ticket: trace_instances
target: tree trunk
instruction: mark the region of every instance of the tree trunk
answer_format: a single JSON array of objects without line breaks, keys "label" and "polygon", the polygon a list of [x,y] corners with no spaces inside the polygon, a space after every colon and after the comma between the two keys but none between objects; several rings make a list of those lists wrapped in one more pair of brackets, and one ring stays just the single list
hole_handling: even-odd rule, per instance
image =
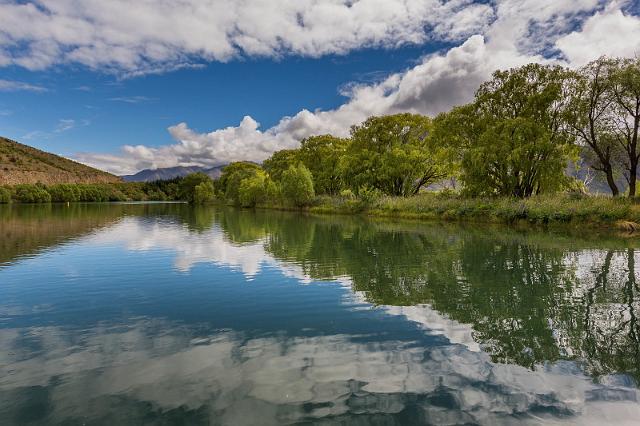
[{"label": "tree trunk", "polygon": [[638,102],[636,106],[636,114],[634,117],[634,123],[633,132],[631,136],[630,153],[629,188],[629,197],[631,198],[635,197],[636,193],[636,186],[637,176],[638,162],[639,160],[637,151],[638,137],[638,133],[640,125],[640,102]]},{"label": "tree trunk", "polygon": [[629,174],[629,195],[628,193],[629,198],[635,197],[636,193],[637,170],[638,166],[638,161],[636,156],[634,155],[631,159]]},{"label": "tree trunk", "polygon": [[607,183],[614,197],[619,195],[619,190],[615,182],[615,180],[613,176],[613,171],[611,167],[606,167],[604,171],[606,175]]}]

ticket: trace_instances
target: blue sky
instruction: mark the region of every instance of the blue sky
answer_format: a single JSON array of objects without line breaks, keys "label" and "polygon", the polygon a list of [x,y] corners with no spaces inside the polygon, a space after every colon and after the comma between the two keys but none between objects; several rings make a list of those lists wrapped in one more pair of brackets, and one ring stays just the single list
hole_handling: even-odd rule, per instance
[{"label": "blue sky", "polygon": [[632,56],[640,54],[640,3],[636,0],[219,0],[139,0],[133,3],[123,0],[48,0],[24,1],[0,0],[0,135],[122,175],[143,169],[181,165],[213,166],[239,160],[264,161],[273,151],[297,146],[302,138],[315,134],[348,135],[349,128],[370,116],[403,112],[433,115],[470,100],[479,84],[494,71],[533,62],[553,62],[576,68],[601,55]]},{"label": "blue sky", "polygon": [[0,134],[33,146],[67,156],[81,151],[116,152],[124,144],[158,146],[173,142],[166,128],[180,121],[187,121],[195,130],[202,131],[236,125],[246,115],[250,115],[266,127],[274,126],[283,116],[293,115],[302,109],[333,109],[347,99],[340,93],[342,88],[353,83],[374,83],[394,72],[398,72],[413,66],[419,57],[443,47],[434,43],[395,49],[365,49],[346,55],[331,55],[319,58],[289,57],[281,59],[263,58],[243,58],[226,63],[211,63],[198,68],[188,68],[166,73],[127,78],[97,72],[80,67],[59,66],[54,69],[31,71],[14,65],[0,71],[0,78],[28,83],[47,90],[0,92]]}]

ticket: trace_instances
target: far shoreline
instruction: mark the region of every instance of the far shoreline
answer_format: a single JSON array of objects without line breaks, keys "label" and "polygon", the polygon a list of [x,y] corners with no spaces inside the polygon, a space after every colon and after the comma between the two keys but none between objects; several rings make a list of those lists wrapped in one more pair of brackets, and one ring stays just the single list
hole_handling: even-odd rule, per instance
[{"label": "far shoreline", "polygon": [[299,212],[304,214],[354,216],[417,222],[501,225],[518,228],[544,230],[580,230],[616,232],[631,236],[640,235],[640,203],[632,199],[597,195],[583,195],[578,197],[566,194],[536,196],[524,199],[500,197],[496,198],[471,198],[430,193],[424,193],[413,197],[382,197],[376,200],[365,201],[355,198],[320,196],[310,206],[298,207],[285,203],[265,203],[250,207],[236,206],[218,198],[211,202],[200,205],[191,204],[184,200],[135,200],[52,202],[31,203],[11,202],[0,206],[30,206],[113,205],[158,205],[162,204],[191,205],[196,208],[208,206],[237,209],[242,211],[263,210]]}]

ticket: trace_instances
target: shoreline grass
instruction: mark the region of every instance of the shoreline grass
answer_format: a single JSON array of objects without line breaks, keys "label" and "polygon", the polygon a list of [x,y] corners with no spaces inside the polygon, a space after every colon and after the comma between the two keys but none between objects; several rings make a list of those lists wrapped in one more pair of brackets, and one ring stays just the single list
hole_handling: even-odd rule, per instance
[{"label": "shoreline grass", "polygon": [[[366,202],[361,200],[336,197],[318,197],[315,204],[305,209],[309,213],[326,214],[358,214],[367,216],[436,221],[482,223],[494,223],[549,227],[571,227],[612,228],[619,231],[636,232],[640,231],[640,201],[598,195],[578,196],[562,194],[535,196],[527,199],[511,198],[471,198],[433,193],[426,193],[411,197],[384,197]],[[265,205],[260,207],[293,210],[285,206],[275,205]]]},{"label": "shoreline grass", "polygon": [[[280,199],[258,204],[257,208],[274,210],[301,211],[318,214],[361,215],[359,216],[394,218],[411,220],[501,224],[540,227],[579,228],[601,228],[640,234],[640,200],[602,195],[583,195],[567,194],[539,195],[524,199],[507,197],[485,198],[464,197],[453,193],[426,192],[412,197],[393,197],[317,196],[309,206],[300,208]],[[120,197],[106,196],[91,200],[74,200],[71,202],[84,201],[143,201],[150,200],[163,201],[166,197],[152,197],[156,193],[145,194],[141,184],[124,184],[122,185],[81,185],[77,187],[104,187],[113,190],[127,189],[129,193]],[[224,200],[217,198],[213,204],[228,205]],[[13,201],[6,196],[0,203]],[[47,199],[35,201],[41,203],[51,202]],[[22,204],[17,200],[13,200],[16,204]]]}]

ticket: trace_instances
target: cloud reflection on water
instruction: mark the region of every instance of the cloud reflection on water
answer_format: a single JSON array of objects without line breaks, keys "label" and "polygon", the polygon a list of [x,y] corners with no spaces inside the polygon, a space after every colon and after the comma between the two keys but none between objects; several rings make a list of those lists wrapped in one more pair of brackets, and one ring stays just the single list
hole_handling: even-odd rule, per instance
[{"label": "cloud reflection on water", "polygon": [[[92,327],[80,330],[51,326],[0,329],[0,401],[0,412],[13,412],[12,401],[23,400],[28,389],[44,388],[50,409],[49,420],[54,423],[72,419],[106,422],[114,411],[129,421],[176,410],[215,424],[282,424],[305,420],[354,421],[356,414],[372,422],[402,423],[403,415],[415,422],[504,424],[519,421],[535,424],[549,421],[582,424],[609,422],[632,424],[640,415],[637,390],[623,376],[609,375],[596,384],[572,362],[560,361],[538,366],[534,371],[518,365],[496,363],[482,350],[471,326],[451,319],[426,304],[411,306],[379,306],[388,316],[403,318],[418,325],[427,334],[447,337],[448,343],[425,347],[415,341],[395,340],[376,341],[365,336],[338,334],[292,336],[276,331],[260,337],[250,336],[234,330],[218,330],[201,337],[196,326],[158,318],[140,318],[133,323]],[[259,279],[264,268],[274,268],[304,284],[315,281],[298,263],[279,260],[265,249],[265,239],[233,244],[218,224],[198,234],[182,225],[128,216],[114,225],[75,242],[92,246],[117,245],[129,251],[165,251],[172,254],[175,269],[187,275],[197,263],[209,263],[242,271],[246,279]],[[593,273],[587,273],[598,253],[586,253],[578,260],[578,275],[586,284]],[[337,277],[334,282],[351,289],[350,277]],[[366,296],[360,291],[349,297],[363,303]]]},{"label": "cloud reflection on water", "polygon": [[[197,410],[204,406],[211,422],[225,424],[278,424],[331,416],[348,416],[356,414],[397,414],[417,405],[422,420],[452,423],[474,422],[497,424],[521,419],[536,424],[538,416],[580,414],[592,416],[592,423],[606,419],[624,421],[627,415],[639,415],[636,391],[614,383],[607,386],[595,385],[568,363],[559,363],[532,371],[520,366],[492,363],[487,355],[456,344],[427,348],[401,341],[359,343],[347,335],[300,337],[274,336],[247,340],[233,331],[222,331],[207,338],[194,338],[187,327],[150,320],[142,320],[123,329],[87,329],[78,343],[74,334],[55,327],[34,328],[27,330],[5,330],[0,334],[2,366],[0,388],[4,401],[15,400],[22,389],[39,386],[48,389],[53,409],[49,419],[56,422],[72,418],[99,419],[108,405],[118,401],[119,409],[134,401],[147,401],[149,411]],[[20,360],[28,334],[30,340],[38,340],[47,353]],[[586,419],[567,417],[565,421],[587,424]],[[619,402],[603,404],[602,400]]]}]

